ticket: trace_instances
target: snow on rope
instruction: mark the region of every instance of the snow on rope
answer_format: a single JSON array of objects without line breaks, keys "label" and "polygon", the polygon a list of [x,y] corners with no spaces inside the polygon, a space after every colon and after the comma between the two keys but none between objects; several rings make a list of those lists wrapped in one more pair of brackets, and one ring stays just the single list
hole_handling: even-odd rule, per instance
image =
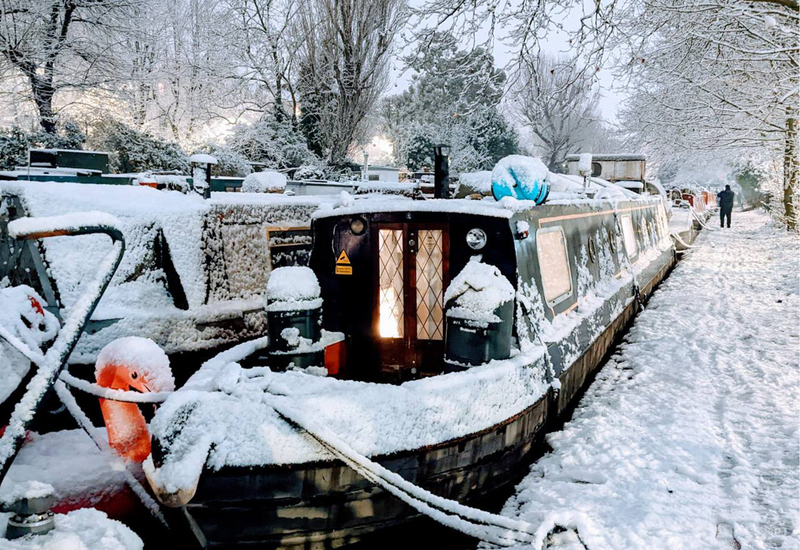
[{"label": "snow on rope", "polygon": [[136,391],[127,391],[108,388],[78,378],[73,376],[65,370],[60,374],[59,379],[70,387],[77,389],[99,398],[122,402],[144,404],[155,404],[164,402],[173,392],[169,391],[143,393]]},{"label": "snow on rope", "polygon": [[264,403],[273,408],[285,421],[307,434],[329,452],[352,468],[366,479],[377,485],[423,514],[446,526],[488,543],[507,547],[521,544],[530,545],[537,550],[541,550],[548,533],[556,526],[577,530],[580,538],[580,532],[589,529],[584,520],[569,517],[551,521],[536,528],[531,523],[476,509],[436,495],[413,484],[356,451],[332,430],[315,422],[309,415],[290,405],[285,404],[285,398],[268,393],[263,396]]}]

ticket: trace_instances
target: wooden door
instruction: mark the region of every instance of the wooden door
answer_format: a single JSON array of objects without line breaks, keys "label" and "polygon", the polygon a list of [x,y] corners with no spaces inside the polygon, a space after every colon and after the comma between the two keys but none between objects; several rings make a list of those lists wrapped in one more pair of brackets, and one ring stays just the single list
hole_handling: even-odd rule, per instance
[{"label": "wooden door", "polygon": [[444,340],[444,292],[449,281],[448,265],[449,245],[447,226],[439,224],[421,224],[400,223],[377,225],[375,238],[378,280],[377,291],[377,310],[373,312],[375,331],[379,344],[381,366],[390,368],[435,371],[441,368]]}]

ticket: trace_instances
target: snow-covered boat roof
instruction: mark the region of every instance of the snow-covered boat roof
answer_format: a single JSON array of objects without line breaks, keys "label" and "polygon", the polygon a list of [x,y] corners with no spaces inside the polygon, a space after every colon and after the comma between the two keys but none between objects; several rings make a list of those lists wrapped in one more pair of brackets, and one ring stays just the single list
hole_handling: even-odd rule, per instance
[{"label": "snow-covered boat roof", "polygon": [[[169,353],[227,343],[203,326],[263,310],[263,295],[269,270],[265,226],[289,227],[309,226],[311,212],[334,197],[292,197],[280,194],[216,193],[207,201],[196,195],[139,186],[27,181],[0,181],[0,196],[18,196],[26,214],[34,217],[55,216],[95,211],[111,214],[119,220],[126,240],[126,252],[119,269],[92,316],[92,321],[114,321],[112,325],[98,332],[84,335],[71,359],[89,363],[108,339],[132,335],[151,336]],[[42,241],[48,264],[48,273],[57,286],[63,312],[68,313],[82,291],[83,283],[95,276],[95,260],[103,257],[111,245],[107,237],[98,234],[78,237],[55,237]],[[236,238],[241,245],[225,252],[225,275],[236,281],[235,292],[212,290],[206,246],[210,239],[220,247]],[[187,309],[179,308],[159,272],[153,268],[154,242],[161,242],[162,235],[169,248],[169,258],[180,281]],[[224,216],[224,229],[208,232],[209,224],[219,223]]]},{"label": "snow-covered boat roof", "polygon": [[522,210],[535,207],[535,203],[531,201],[518,201],[514,199],[508,200],[496,201],[492,198],[486,198],[480,201],[464,199],[440,199],[416,200],[406,197],[365,196],[367,197],[352,197],[350,202],[341,203],[337,206],[324,205],[312,215],[314,219],[357,214],[392,212],[433,212],[457,214],[469,214],[503,218],[510,218],[516,209]]},{"label": "snow-covered boat roof", "polygon": [[[646,161],[646,156],[642,154],[609,153],[603,154],[592,154],[592,161]],[[580,154],[570,154],[565,157],[567,161],[578,161],[580,157]]]},{"label": "snow-covered boat roof", "polygon": [[[532,201],[518,200],[512,197],[505,197],[499,201],[489,196],[480,200],[466,199],[434,199],[420,200],[407,197],[372,195],[354,197],[341,194],[336,204],[328,203],[322,204],[319,210],[312,215],[315,219],[358,214],[398,212],[434,212],[456,214],[468,214],[502,218],[510,218],[516,213],[550,205],[583,204],[598,204],[626,200],[645,200],[642,196],[623,187],[599,178],[590,178],[585,191],[583,177],[563,174],[549,173],[548,178],[551,188],[549,198],[544,205],[538,206]],[[485,181],[487,176],[479,173],[476,177]],[[399,188],[406,184],[395,184],[388,184]],[[386,183],[375,187],[387,187]]]},{"label": "snow-covered boat roof", "polygon": [[86,154],[96,154],[111,155],[108,151],[79,150],[74,149],[52,148],[31,148],[30,151],[35,152],[53,153],[62,152]]}]

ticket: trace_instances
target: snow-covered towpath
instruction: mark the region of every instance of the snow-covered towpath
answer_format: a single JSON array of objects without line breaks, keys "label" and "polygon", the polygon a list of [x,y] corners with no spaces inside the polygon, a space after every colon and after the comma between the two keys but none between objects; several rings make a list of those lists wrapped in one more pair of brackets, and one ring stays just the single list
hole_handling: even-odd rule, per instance
[{"label": "snow-covered towpath", "polygon": [[616,356],[604,367],[564,429],[547,437],[554,451],[540,459],[502,511],[533,523],[577,524],[580,537],[569,531],[550,538],[552,547],[602,549],[706,549],[800,548],[799,502],[800,442],[798,438],[800,325],[798,240],[773,229],[765,213],[734,213],[732,230],[704,231],[693,250],[650,300]]}]

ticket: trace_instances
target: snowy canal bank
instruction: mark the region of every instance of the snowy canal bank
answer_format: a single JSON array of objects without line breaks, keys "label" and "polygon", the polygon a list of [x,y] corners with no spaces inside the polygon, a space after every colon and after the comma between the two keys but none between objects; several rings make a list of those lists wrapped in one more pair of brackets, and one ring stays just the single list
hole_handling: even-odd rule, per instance
[{"label": "snowy canal bank", "polygon": [[602,370],[563,430],[546,437],[554,451],[540,459],[503,509],[503,514],[536,523],[577,525],[581,540],[569,531],[553,538],[551,547],[605,549],[800,548],[798,513],[799,444],[798,439],[798,354],[800,350],[798,280],[798,240],[773,229],[765,213],[735,213],[732,230],[703,231],[695,247],[651,299],[617,353]]}]

